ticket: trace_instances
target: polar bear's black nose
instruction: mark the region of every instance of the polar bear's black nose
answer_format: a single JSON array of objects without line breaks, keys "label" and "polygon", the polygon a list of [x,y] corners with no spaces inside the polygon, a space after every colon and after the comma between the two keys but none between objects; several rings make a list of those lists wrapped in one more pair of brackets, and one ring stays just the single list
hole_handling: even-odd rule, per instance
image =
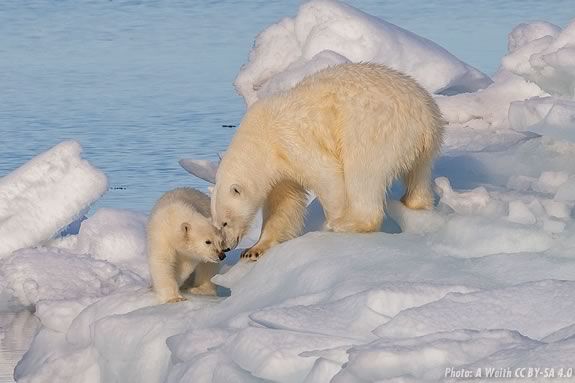
[{"label": "polar bear's black nose", "polygon": [[218,256],[220,260],[224,260],[226,257],[227,256],[223,253],[225,252],[221,252]]},{"label": "polar bear's black nose", "polygon": [[223,252],[227,252],[231,250],[230,248],[227,248],[223,250]]}]

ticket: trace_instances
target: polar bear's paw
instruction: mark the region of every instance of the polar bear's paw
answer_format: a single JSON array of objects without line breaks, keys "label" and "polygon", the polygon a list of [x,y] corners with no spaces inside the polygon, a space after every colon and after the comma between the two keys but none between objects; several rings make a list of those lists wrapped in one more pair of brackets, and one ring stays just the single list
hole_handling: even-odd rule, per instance
[{"label": "polar bear's paw", "polygon": [[170,304],[179,302],[186,301],[186,298],[182,296],[178,296],[171,298],[164,302]]},{"label": "polar bear's paw", "polygon": [[401,202],[407,207],[411,209],[418,210],[430,210],[433,206],[434,200],[432,195],[410,195],[406,194],[401,198]]},{"label": "polar bear's paw", "polygon": [[354,218],[352,215],[339,218],[330,222],[330,223],[325,226],[329,226],[330,231],[338,233],[369,233],[378,231],[381,225],[382,221],[381,217],[375,214],[371,216],[360,216],[360,218]]},{"label": "polar bear's paw", "polygon": [[269,249],[270,246],[257,244],[252,247],[248,249],[247,249],[241,254],[240,259],[241,259],[245,261],[257,261],[263,254],[264,256],[265,251]]}]

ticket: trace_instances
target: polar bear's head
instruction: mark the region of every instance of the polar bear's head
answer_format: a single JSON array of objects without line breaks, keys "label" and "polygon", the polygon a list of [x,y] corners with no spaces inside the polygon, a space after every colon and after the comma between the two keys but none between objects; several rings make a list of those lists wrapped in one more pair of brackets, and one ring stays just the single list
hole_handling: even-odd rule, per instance
[{"label": "polar bear's head", "polygon": [[211,201],[211,208],[212,218],[214,226],[222,231],[224,239],[224,244],[225,248],[232,249],[236,247],[247,231],[258,209],[258,204],[254,202],[252,194],[246,184],[234,183],[216,183],[214,188]]},{"label": "polar bear's head", "polygon": [[177,250],[184,255],[201,262],[213,263],[218,262],[224,259],[225,255],[223,251],[224,241],[221,231],[215,228],[208,219],[201,217],[201,219],[197,219],[182,223],[180,229],[180,243]]}]

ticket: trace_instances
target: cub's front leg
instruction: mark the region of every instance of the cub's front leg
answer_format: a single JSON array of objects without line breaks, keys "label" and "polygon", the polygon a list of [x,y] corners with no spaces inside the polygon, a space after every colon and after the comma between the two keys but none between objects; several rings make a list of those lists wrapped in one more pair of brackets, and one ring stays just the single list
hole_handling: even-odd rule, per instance
[{"label": "cub's front leg", "polygon": [[149,263],[153,289],[162,303],[173,303],[186,300],[180,293],[176,272],[177,265],[176,264],[175,252],[168,254],[163,254],[158,252],[152,247],[150,250],[150,256]]},{"label": "cub's front leg", "polygon": [[220,265],[216,263],[201,263],[196,266],[194,273],[194,282],[192,287],[188,291],[192,294],[196,295],[200,295],[217,296],[217,290],[216,285],[211,282],[211,278],[217,274],[219,270]]},{"label": "cub's front leg", "polygon": [[301,234],[304,223],[305,210],[307,205],[307,193],[300,185],[292,181],[285,180],[278,183],[272,190],[268,196],[264,205],[262,231],[258,242],[253,246],[242,253],[241,259],[251,261],[255,261],[261,256],[270,248],[275,245],[296,237]]}]

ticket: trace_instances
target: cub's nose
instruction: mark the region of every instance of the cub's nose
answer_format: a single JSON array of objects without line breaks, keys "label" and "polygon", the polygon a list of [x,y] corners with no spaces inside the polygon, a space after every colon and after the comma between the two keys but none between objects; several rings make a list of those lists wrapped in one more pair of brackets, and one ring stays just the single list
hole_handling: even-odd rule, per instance
[{"label": "cub's nose", "polygon": [[223,253],[225,252],[220,252],[218,256],[220,260],[224,260],[226,257],[227,256]]},{"label": "cub's nose", "polygon": [[230,248],[227,248],[223,250],[223,252],[227,252],[231,250]]}]

